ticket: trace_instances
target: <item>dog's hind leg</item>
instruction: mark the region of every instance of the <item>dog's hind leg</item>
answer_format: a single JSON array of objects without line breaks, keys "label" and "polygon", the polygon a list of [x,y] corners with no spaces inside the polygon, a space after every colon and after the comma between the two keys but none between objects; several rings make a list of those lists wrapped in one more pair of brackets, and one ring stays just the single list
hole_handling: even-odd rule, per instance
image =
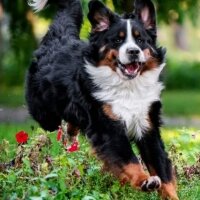
[{"label": "dog's hind leg", "polygon": [[80,132],[80,129],[78,127],[73,125],[72,123],[68,122],[68,123],[63,120],[62,119],[61,127],[63,134],[62,138],[62,142],[63,144],[67,144],[68,142],[72,143],[78,141],[78,136]]},{"label": "dog's hind leg", "polygon": [[79,129],[79,128],[70,123],[68,123],[67,126],[67,132],[69,136],[70,137],[74,137],[78,136],[80,130]]}]

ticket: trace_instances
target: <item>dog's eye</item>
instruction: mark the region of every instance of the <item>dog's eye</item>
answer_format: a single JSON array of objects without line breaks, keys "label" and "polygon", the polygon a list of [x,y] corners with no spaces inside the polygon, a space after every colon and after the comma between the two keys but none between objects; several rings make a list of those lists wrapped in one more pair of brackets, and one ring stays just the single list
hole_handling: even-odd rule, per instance
[{"label": "dog's eye", "polygon": [[138,37],[137,42],[140,44],[144,43],[144,40],[143,40],[139,38]]},{"label": "dog's eye", "polygon": [[117,38],[114,42],[117,44],[119,44],[123,42],[124,41],[120,38]]}]

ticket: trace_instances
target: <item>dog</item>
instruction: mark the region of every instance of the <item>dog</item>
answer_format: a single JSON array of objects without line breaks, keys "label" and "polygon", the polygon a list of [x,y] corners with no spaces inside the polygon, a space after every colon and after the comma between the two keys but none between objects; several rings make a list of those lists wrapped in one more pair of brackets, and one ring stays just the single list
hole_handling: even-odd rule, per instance
[{"label": "dog", "polygon": [[[58,7],[56,15],[47,33],[41,42],[39,47],[34,53],[32,63],[27,72],[26,87],[26,99],[29,111],[33,118],[46,130],[53,131],[57,129],[63,118],[70,126],[70,135],[77,134],[78,128],[86,135],[96,154],[103,162],[106,168],[123,183],[129,182],[131,186],[143,191],[149,191],[158,190],[162,199],[178,200],[176,189],[176,182],[171,163],[166,152],[160,135],[161,117],[161,103],[160,96],[163,86],[159,78],[165,63],[165,49],[157,46],[156,12],[152,0],[135,0],[135,10],[131,13],[120,15],[113,12],[98,0],[90,0],[88,18],[91,24],[91,31],[88,42],[80,40],[79,36],[83,18],[80,0],[33,0],[31,4],[38,12],[48,4],[56,4]],[[136,143],[149,174],[146,173],[138,160],[131,147],[132,140]]]}]

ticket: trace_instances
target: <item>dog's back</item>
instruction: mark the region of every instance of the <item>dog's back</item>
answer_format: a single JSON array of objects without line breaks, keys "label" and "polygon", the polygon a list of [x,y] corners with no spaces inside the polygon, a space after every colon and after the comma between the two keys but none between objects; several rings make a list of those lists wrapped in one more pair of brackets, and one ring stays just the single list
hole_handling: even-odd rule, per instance
[{"label": "dog's back", "polygon": [[[43,39],[39,47],[34,53],[32,62],[27,75],[26,92],[26,98],[30,114],[31,114],[36,121],[38,121],[43,128],[51,131],[57,129],[62,117],[61,110],[63,113],[67,99],[65,95],[67,89],[67,85],[71,84],[69,80],[60,80],[61,78],[72,76],[77,73],[78,68],[82,65],[82,48],[84,48],[85,44],[79,40],[79,35],[83,17],[81,5],[79,0],[51,0],[50,3],[55,3],[59,7],[53,22],[44,38]],[[42,9],[48,2],[45,0],[34,0],[31,5],[38,11]],[[63,82],[63,86],[57,87],[60,89],[55,89],[56,85],[56,82]],[[67,75],[60,77],[63,73]],[[66,88],[62,87],[66,84]]]}]

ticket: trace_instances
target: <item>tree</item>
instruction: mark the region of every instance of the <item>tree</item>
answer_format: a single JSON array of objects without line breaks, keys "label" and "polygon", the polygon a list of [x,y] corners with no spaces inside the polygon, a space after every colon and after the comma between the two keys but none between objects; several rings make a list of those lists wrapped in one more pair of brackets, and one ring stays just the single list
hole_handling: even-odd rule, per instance
[{"label": "tree", "polygon": [[10,46],[8,54],[5,55],[9,56],[5,59],[7,59],[6,73],[10,74],[9,78],[4,79],[8,83],[6,84],[15,85],[20,85],[24,82],[24,78],[25,70],[30,63],[32,53],[36,46],[36,40],[33,32],[33,28],[31,23],[29,19],[31,15],[30,14],[30,9],[27,4],[24,0],[16,0],[12,3],[8,0],[4,0],[3,3],[4,11],[8,14],[10,18],[9,25],[9,30],[10,34],[9,41]]},{"label": "tree", "polygon": [[171,0],[165,1],[159,0],[155,0],[156,4],[157,4],[158,14],[159,21],[162,22],[161,21],[168,24],[171,24],[174,35],[174,40],[175,44],[179,49],[186,50],[188,49],[188,45],[187,34],[184,22],[187,18],[191,20],[194,25],[195,25],[198,19],[199,12],[200,8],[200,1],[198,0],[177,0],[175,1]]},{"label": "tree", "polygon": [[[170,0],[166,1],[160,0],[153,0],[157,8],[158,12],[158,16],[159,20],[165,23],[169,23],[172,21],[176,21],[180,24],[182,24],[187,17],[189,17],[191,21],[195,24],[198,19],[199,12],[200,8],[200,0]],[[132,12],[134,7],[134,0],[113,0],[113,3],[117,11],[121,13],[124,11],[127,12]]]},{"label": "tree", "polygon": [[[0,55],[2,59],[3,56],[3,40],[2,31],[2,27],[3,13],[3,7],[1,1],[0,2]],[[0,78],[1,80],[1,76],[2,72],[1,73],[2,69],[2,60],[1,58],[0,61]]]}]

